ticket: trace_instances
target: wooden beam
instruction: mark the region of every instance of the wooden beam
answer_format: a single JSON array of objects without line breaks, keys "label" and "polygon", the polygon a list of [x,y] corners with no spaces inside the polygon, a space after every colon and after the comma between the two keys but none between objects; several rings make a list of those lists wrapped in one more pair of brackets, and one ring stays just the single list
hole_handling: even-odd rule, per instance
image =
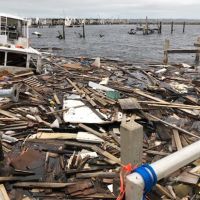
[{"label": "wooden beam", "polygon": [[66,188],[68,186],[74,185],[74,183],[54,183],[50,182],[52,183],[46,182],[22,182],[20,183],[16,183],[12,186],[19,188],[56,188],[54,189],[59,188]]}]

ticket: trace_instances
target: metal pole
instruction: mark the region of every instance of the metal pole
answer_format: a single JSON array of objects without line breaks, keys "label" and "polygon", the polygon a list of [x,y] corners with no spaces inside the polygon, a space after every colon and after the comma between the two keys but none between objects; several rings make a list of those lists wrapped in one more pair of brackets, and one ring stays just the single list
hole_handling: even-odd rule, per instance
[{"label": "metal pole", "polygon": [[[155,162],[150,165],[154,170],[157,176],[158,180],[158,181],[165,177],[166,177],[177,170],[183,167],[192,162],[200,157],[200,141],[198,141],[170,155]],[[141,175],[137,173],[130,174],[132,175],[127,176],[126,185],[126,199],[129,200],[142,200],[144,187],[144,181]]]}]

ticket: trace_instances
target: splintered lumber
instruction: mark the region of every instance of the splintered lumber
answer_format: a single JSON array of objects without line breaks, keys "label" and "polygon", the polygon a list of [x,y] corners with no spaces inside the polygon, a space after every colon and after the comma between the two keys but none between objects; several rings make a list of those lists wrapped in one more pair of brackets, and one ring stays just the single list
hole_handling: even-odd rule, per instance
[{"label": "splintered lumber", "polygon": [[[164,104],[171,105],[169,103],[156,97],[150,96],[152,95],[147,94],[142,91],[138,89],[134,89],[133,92],[141,96],[145,97],[154,101],[161,102],[159,103]],[[183,112],[187,114],[191,114],[190,110],[185,110],[187,109],[191,109],[191,107],[188,108],[188,107],[185,109],[180,108],[178,107],[174,107],[176,108]],[[184,104],[181,104],[181,106],[184,106]]]},{"label": "splintered lumber", "polygon": [[180,182],[188,184],[191,184],[196,185],[198,183],[199,179],[199,177],[193,174],[191,174],[187,172],[184,172],[182,173],[177,177],[177,181]]},{"label": "splintered lumber", "polygon": [[26,176],[28,177],[20,176],[14,176],[0,177],[0,182],[5,182],[20,181],[35,181],[40,179],[40,176],[33,175],[35,176]]},{"label": "splintered lumber", "polygon": [[59,188],[63,188],[76,184],[74,183],[60,183],[44,182],[19,182],[21,183],[16,183],[12,186],[19,188],[53,188],[51,189],[56,188],[54,189]]},{"label": "splintered lumber", "polygon": [[50,111],[52,112],[47,112],[46,115],[48,115],[60,113],[64,112],[69,110],[69,108],[65,108],[67,109],[57,110],[52,111],[54,110]]},{"label": "splintered lumber", "polygon": [[[105,193],[100,193],[98,192],[97,194],[93,194],[87,195],[87,198],[90,199],[103,199],[107,200],[112,199],[116,199],[116,195],[115,197],[112,193],[107,193],[103,192]],[[85,197],[82,193],[80,196],[79,194],[79,199],[83,198],[84,200],[86,196]]]},{"label": "splintered lumber", "polygon": [[169,155],[169,153],[158,151],[148,150],[144,151],[148,154],[156,155],[165,156]]},{"label": "splintered lumber", "polygon": [[138,89],[133,89],[133,92],[141,96],[145,97],[154,101],[156,101],[164,103],[169,103],[156,97],[150,96],[152,95],[147,94],[142,91]]},{"label": "splintered lumber", "polygon": [[180,136],[178,130],[173,129],[174,138],[177,149],[177,150],[181,150],[183,148],[182,145],[180,138]]},{"label": "splintered lumber", "polygon": [[51,133],[43,132],[39,132],[36,134],[31,136],[29,139],[76,139],[77,135],[78,134],[70,133]]},{"label": "splintered lumber", "polygon": [[75,90],[80,94],[84,94],[84,92],[79,89],[77,85],[68,78],[67,77],[67,81],[75,88],[73,89],[77,89]]},{"label": "splintered lumber", "polygon": [[61,105],[61,103],[57,95],[55,94],[54,93],[54,98],[57,104],[60,105]]},{"label": "splintered lumber", "polygon": [[158,184],[156,184],[156,189],[160,192],[165,195],[169,198],[174,200],[177,198],[175,198],[170,194],[166,188]]},{"label": "splintered lumber", "polygon": [[98,137],[103,138],[103,134],[100,133],[87,126],[83,124],[79,124],[78,126],[86,131],[88,131],[88,132],[93,134],[97,136]]},{"label": "splintered lumber", "polygon": [[120,159],[116,157],[110,153],[100,148],[95,145],[88,144],[84,144],[79,142],[71,142],[65,141],[65,146],[67,147],[71,146],[79,148],[88,149],[92,150],[99,154],[104,156],[104,157],[108,159],[106,161],[110,164],[116,164],[116,163],[120,165],[121,165],[121,163]]},{"label": "splintered lumber", "polygon": [[[0,114],[4,115],[8,117],[13,118],[13,121],[17,120],[16,119],[16,115],[15,115],[12,113],[11,112],[0,109]],[[18,117],[17,119],[19,120]]]},{"label": "splintered lumber", "polygon": [[22,74],[18,74],[13,77],[15,78],[19,78],[25,76],[35,75],[34,74],[31,70],[30,72],[27,72]]},{"label": "splintered lumber", "polygon": [[82,178],[92,178],[96,177],[101,178],[114,178],[118,175],[117,174],[116,172],[95,172],[93,173],[80,173],[76,175],[76,177],[81,179]]},{"label": "splintered lumber", "polygon": [[0,199],[3,200],[10,200],[10,199],[6,190],[3,184],[0,184]]},{"label": "splintered lumber", "polygon": [[200,137],[183,129],[179,127],[178,127],[175,125],[169,123],[154,116],[150,114],[145,113],[148,115],[148,116],[166,125],[181,132],[182,133],[183,133],[190,136],[200,139]]}]

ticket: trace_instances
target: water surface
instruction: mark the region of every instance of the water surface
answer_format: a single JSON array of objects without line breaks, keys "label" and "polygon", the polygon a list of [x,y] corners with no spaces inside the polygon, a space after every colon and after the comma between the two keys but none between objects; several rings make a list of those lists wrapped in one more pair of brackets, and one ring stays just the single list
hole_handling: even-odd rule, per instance
[{"label": "water surface", "polygon": [[[48,47],[49,48],[53,47],[62,48],[63,50],[56,53],[69,57],[76,57],[80,56],[95,57],[118,58],[124,60],[134,62],[146,62],[162,61],[163,57],[163,48],[165,39],[169,39],[171,44],[171,48],[194,48],[194,43],[200,35],[200,25],[186,25],[186,29],[184,34],[182,33],[183,25],[174,25],[174,32],[175,33],[171,34],[171,29],[170,25],[163,25],[162,35],[154,34],[146,36],[142,35],[142,32],[135,35],[129,35],[128,32],[130,29],[136,27],[133,25],[89,25],[85,27],[86,33],[86,38],[84,39],[79,37],[79,33],[82,33],[82,27],[66,28],[66,40],[59,40],[56,36],[58,35],[58,31],[62,32],[62,27],[58,26],[53,28],[43,27],[45,28],[31,28],[30,30],[31,43],[33,47],[40,48]],[[192,63],[194,60],[195,54],[177,54],[175,55],[170,55],[170,61],[179,62],[185,62]],[[31,34],[33,31],[38,31],[43,34],[41,38],[37,38],[37,36]],[[100,38],[99,34],[103,34],[105,37]]]}]

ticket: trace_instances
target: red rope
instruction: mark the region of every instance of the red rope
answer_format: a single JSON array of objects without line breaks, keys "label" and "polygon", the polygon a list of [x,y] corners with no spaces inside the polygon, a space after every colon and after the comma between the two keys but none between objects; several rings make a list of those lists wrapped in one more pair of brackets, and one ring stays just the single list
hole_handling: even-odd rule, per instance
[{"label": "red rope", "polygon": [[137,165],[133,166],[129,163],[129,164],[122,167],[120,173],[120,192],[116,200],[122,200],[124,199],[125,191],[125,180],[126,176],[132,172],[136,167],[137,169]]}]

